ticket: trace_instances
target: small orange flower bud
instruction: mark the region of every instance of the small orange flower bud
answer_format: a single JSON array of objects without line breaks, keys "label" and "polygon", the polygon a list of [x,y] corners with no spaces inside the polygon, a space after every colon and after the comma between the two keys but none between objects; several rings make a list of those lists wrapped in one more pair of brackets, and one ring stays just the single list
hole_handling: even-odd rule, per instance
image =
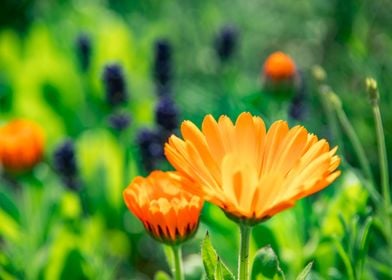
[{"label": "small orange flower bud", "polygon": [[0,128],[0,163],[4,168],[5,170],[14,171],[21,171],[32,168],[42,157],[44,145],[44,138],[42,129],[34,122],[27,120],[18,119],[10,122]]},{"label": "small orange flower bud", "polygon": [[297,71],[296,66],[294,62],[291,57],[282,52],[278,51],[271,54],[266,60],[264,64],[263,71],[264,76],[268,79],[275,81],[290,79],[294,77]]},{"label": "small orange flower bud", "polygon": [[155,239],[166,244],[173,245],[181,243],[193,236],[198,226],[200,213],[203,205],[203,201],[200,197],[183,190],[185,188],[196,183],[185,178],[176,173],[172,172],[153,171],[148,177],[144,178],[140,176],[136,177],[127,188],[123,192],[124,201],[129,209],[143,224],[148,233]]}]

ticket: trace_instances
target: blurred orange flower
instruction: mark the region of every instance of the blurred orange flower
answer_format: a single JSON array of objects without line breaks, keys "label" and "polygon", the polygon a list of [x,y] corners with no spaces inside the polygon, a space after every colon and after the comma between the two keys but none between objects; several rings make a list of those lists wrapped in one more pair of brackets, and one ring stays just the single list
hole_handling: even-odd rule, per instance
[{"label": "blurred orange flower", "polygon": [[282,52],[278,51],[271,54],[266,60],[264,64],[263,71],[264,76],[268,79],[275,81],[279,81],[281,80],[293,78],[296,74],[296,66],[294,62],[291,57]]},{"label": "blurred orange flower", "polygon": [[136,217],[140,219],[147,231],[158,241],[173,245],[181,243],[191,237],[195,233],[198,226],[200,213],[203,205],[202,199],[183,190],[196,183],[185,178],[174,172],[153,171],[147,178],[137,176],[123,192],[124,201],[129,209]]},{"label": "blurred orange flower", "polygon": [[13,171],[22,171],[33,167],[38,162],[39,162],[42,156],[44,147],[44,140],[43,131],[39,125],[29,120],[18,119],[9,122],[0,128],[0,163],[6,170]]},{"label": "blurred orange flower", "polygon": [[191,185],[183,186],[189,191],[221,207],[229,217],[252,224],[268,218],[285,209],[293,206],[297,200],[321,190],[330,184],[339,176],[340,172],[336,170],[340,162],[339,156],[335,155],[337,147],[331,150],[327,141],[323,139],[319,140],[315,135],[311,134],[302,126],[296,126],[290,129],[285,121],[275,121],[267,132],[263,120],[259,117],[253,116],[249,113],[241,113],[235,124],[226,116],[221,116],[218,122],[209,114],[204,119],[201,132],[190,120],[182,123],[181,130],[184,140],[172,135],[165,147],[165,154],[170,163],[182,174],[200,183],[201,187]]}]

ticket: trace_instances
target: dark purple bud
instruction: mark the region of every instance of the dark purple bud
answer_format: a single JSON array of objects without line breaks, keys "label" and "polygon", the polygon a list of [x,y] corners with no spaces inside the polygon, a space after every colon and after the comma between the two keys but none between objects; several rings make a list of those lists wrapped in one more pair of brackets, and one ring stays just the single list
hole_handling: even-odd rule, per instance
[{"label": "dark purple bud", "polygon": [[58,172],[61,178],[67,187],[74,190],[78,188],[78,169],[76,160],[75,155],[75,151],[73,143],[71,140],[66,140],[57,147],[54,152],[53,162],[55,170]]},{"label": "dark purple bud", "polygon": [[131,119],[129,115],[125,113],[116,113],[111,115],[110,115],[108,119],[109,125],[114,129],[121,132],[122,131],[126,129],[129,125],[131,121]]},{"label": "dark purple bud", "polygon": [[161,85],[168,85],[172,78],[172,63],[171,59],[172,53],[172,48],[167,40],[162,39],[155,42],[155,50],[154,73],[154,77],[157,83]]},{"label": "dark purple bud", "polygon": [[236,28],[232,26],[227,25],[222,28],[218,34],[215,39],[215,46],[216,52],[221,61],[227,61],[233,54],[237,46],[238,42],[238,32]]},{"label": "dark purple bud", "polygon": [[78,55],[80,66],[83,71],[87,71],[89,69],[91,58],[91,41],[89,37],[85,34],[82,34],[77,37],[76,42],[77,55]]},{"label": "dark purple bud", "polygon": [[143,165],[146,171],[151,171],[157,167],[159,161],[160,161],[164,158],[163,151],[163,145],[161,141],[160,135],[156,132],[152,130],[144,128],[144,129],[140,130],[137,136],[136,142],[139,148],[140,153]]},{"label": "dark purple bud", "polygon": [[124,77],[123,70],[121,66],[117,64],[110,64],[105,66],[103,74],[103,78],[105,89],[107,102],[112,106],[116,106],[126,102],[128,98],[125,79]]},{"label": "dark purple bud", "polygon": [[162,85],[158,83],[157,85],[156,83],[156,92],[159,97],[167,96],[171,96],[172,94],[171,86],[169,85]]},{"label": "dark purple bud", "polygon": [[166,96],[160,98],[156,106],[155,111],[155,120],[158,125],[165,129],[169,131],[171,131],[175,130],[178,126],[178,115],[179,113],[177,107],[174,102],[170,97]]},{"label": "dark purple bud", "polygon": [[291,103],[289,107],[289,115],[292,119],[297,120],[299,121],[304,119],[304,117],[306,109],[305,101],[303,96],[295,96]]},{"label": "dark purple bud", "polygon": [[306,102],[308,94],[307,89],[304,73],[302,71],[298,71],[298,76],[299,78],[297,87],[295,91],[295,95],[292,99],[289,108],[289,115],[292,119],[300,121],[304,119],[307,112],[307,106]]}]

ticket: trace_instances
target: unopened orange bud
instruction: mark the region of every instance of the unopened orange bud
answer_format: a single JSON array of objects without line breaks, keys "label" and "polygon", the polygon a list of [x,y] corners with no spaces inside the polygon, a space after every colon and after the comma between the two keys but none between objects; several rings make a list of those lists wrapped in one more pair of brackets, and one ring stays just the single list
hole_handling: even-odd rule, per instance
[{"label": "unopened orange bud", "polygon": [[33,122],[28,120],[17,119],[10,122],[0,128],[0,165],[2,165],[5,170],[14,171],[21,171],[29,169],[39,162],[42,157],[44,146],[44,139],[43,132],[40,126]]},{"label": "unopened orange bud", "polygon": [[199,185],[183,176],[178,173],[172,172],[153,171],[146,177],[139,176],[133,179],[129,186],[124,190],[123,195],[125,203],[130,211],[142,222],[147,232],[155,239],[161,242],[171,245],[179,244],[191,238],[196,232],[199,222],[200,213],[203,206],[203,200],[198,196],[184,190],[189,187],[199,187]]},{"label": "unopened orange bud", "polygon": [[263,75],[268,79],[275,81],[290,79],[294,77],[297,71],[296,66],[294,62],[291,57],[284,53],[280,51],[271,54],[266,60],[263,67]]}]

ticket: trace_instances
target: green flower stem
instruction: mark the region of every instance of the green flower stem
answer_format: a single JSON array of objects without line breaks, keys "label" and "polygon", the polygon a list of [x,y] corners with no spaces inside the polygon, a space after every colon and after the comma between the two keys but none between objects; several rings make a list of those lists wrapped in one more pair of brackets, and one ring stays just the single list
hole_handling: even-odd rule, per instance
[{"label": "green flower stem", "polygon": [[81,188],[78,193],[79,198],[81,207],[82,207],[82,212],[84,217],[88,217],[89,215],[89,206],[87,198],[87,191],[86,187],[82,185]]},{"label": "green flower stem", "polygon": [[337,106],[336,110],[337,116],[344,130],[349,138],[358,157],[359,162],[364,173],[368,180],[372,181],[373,180],[373,176],[371,171],[370,164],[363,148],[359,140],[359,138],[355,131],[346,114],[342,108]]},{"label": "green flower stem", "polygon": [[90,94],[91,94],[89,86],[88,78],[85,73],[82,73],[82,80],[83,98],[82,102],[83,110],[83,116],[84,122],[83,124],[84,128],[87,127],[91,127],[93,122],[93,113],[91,109],[92,102]]},{"label": "green flower stem", "polygon": [[251,229],[251,227],[242,223],[240,223],[240,246],[238,262],[238,280],[248,280],[249,278],[249,244]]},{"label": "green flower stem", "polygon": [[342,245],[337,238],[333,238],[334,243],[337,250],[337,252],[341,258],[346,269],[347,275],[347,279],[352,280],[356,280],[353,267],[349,257],[346,252]]},{"label": "green flower stem", "polygon": [[385,233],[387,240],[389,244],[390,251],[392,252],[392,229],[390,212],[391,210],[391,202],[389,180],[388,165],[386,148],[385,143],[385,139],[382,122],[381,112],[379,107],[378,102],[373,102],[372,106],[376,129],[376,134],[377,138],[379,159],[380,163],[381,181],[382,192],[384,205],[385,221]]},{"label": "green flower stem", "polygon": [[172,273],[174,277],[175,280],[184,280],[184,278],[182,268],[182,257],[181,246],[179,245],[178,245],[169,246],[172,248],[173,256],[173,260]]},{"label": "green flower stem", "polygon": [[366,184],[369,191],[373,199],[376,203],[380,201],[380,195],[376,190],[374,186],[374,180],[373,176],[368,159],[366,155],[363,147],[360,142],[359,138],[354,129],[347,116],[345,112],[341,106],[334,105],[338,119],[343,129],[347,135],[358,157],[359,163],[363,172],[364,172],[365,176],[369,183]]},{"label": "green flower stem", "polygon": [[382,120],[379,104],[380,96],[378,89],[376,80],[372,78],[367,78],[365,82],[366,82],[366,87],[372,108],[376,131],[377,144],[378,148],[378,153],[379,163],[381,175],[381,185],[383,200],[383,212],[384,216],[382,218],[385,226],[383,226],[385,236],[389,246],[390,253],[392,253],[392,237],[391,214],[391,202],[389,180],[388,166],[387,157],[387,153],[385,145],[385,137],[383,129]]},{"label": "green flower stem", "polygon": [[329,100],[328,101],[328,96],[329,88],[325,87],[320,87],[320,98],[321,104],[326,115],[327,121],[327,123],[332,133],[332,137],[335,143],[336,144],[342,149],[344,148],[342,138],[336,117],[333,111],[333,106]]},{"label": "green flower stem", "polygon": [[385,143],[385,138],[383,128],[381,115],[380,110],[378,103],[373,103],[373,113],[376,127],[376,131],[378,146],[379,159],[380,163],[381,179],[382,192],[384,200],[384,204],[385,210],[389,213],[391,205],[390,189],[389,182],[388,163],[387,159],[387,155]]},{"label": "green flower stem", "polygon": [[131,158],[131,154],[132,148],[129,148],[127,144],[127,140],[129,135],[125,131],[121,131],[119,136],[119,142],[122,150],[123,158],[123,185],[127,187],[130,182],[130,176],[129,172],[130,166],[129,166]]}]

